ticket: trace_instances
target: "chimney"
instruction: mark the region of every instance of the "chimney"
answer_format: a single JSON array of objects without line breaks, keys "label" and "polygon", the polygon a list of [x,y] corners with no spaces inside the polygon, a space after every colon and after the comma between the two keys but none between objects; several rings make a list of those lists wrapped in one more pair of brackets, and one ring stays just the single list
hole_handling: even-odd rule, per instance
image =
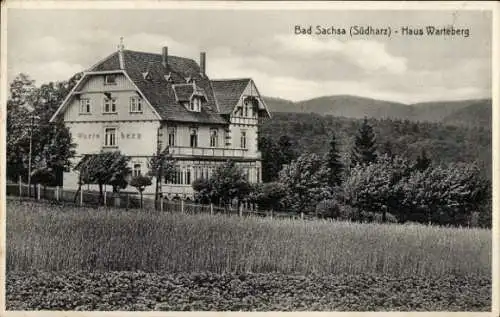
[{"label": "chimney", "polygon": [[163,47],[162,50],[162,65],[166,68],[168,64],[168,47]]},{"label": "chimney", "polygon": [[205,52],[201,52],[200,55],[200,71],[203,76],[205,75],[206,71],[206,54]]}]

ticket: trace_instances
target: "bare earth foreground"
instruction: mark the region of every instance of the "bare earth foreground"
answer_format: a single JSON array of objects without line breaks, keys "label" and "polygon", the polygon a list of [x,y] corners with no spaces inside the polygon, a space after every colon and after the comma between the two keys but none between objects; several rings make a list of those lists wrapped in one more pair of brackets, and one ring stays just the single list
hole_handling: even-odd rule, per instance
[{"label": "bare earth foreground", "polygon": [[320,221],[282,220],[263,218],[198,214],[194,215],[139,211],[82,208],[9,200],[7,204],[6,309],[11,310],[149,310],[287,311],[294,310],[361,311],[387,310],[412,311],[491,311],[491,230],[429,227],[418,225],[391,225]]}]

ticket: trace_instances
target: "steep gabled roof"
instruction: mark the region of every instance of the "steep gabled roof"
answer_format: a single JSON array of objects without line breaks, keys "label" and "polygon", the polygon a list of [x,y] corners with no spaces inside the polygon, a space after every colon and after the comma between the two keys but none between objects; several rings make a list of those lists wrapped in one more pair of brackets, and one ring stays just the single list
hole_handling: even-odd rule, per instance
[{"label": "steep gabled roof", "polygon": [[246,78],[244,79],[222,80],[212,80],[212,84],[213,90],[219,106],[219,111],[223,114],[227,114],[231,113],[238,102],[245,89],[248,85],[252,79]]},{"label": "steep gabled roof", "polygon": [[[199,123],[228,124],[227,121],[218,113],[215,98],[210,81],[206,76],[201,74],[199,66],[194,60],[186,58],[169,55],[167,68],[162,65],[162,55],[128,50],[122,50],[124,70],[130,78],[143,94],[163,120],[177,121]],[[177,101],[172,85],[186,83],[185,77],[190,77],[203,92],[207,100],[203,105],[200,112],[190,112]],[[119,52],[115,52],[105,59],[92,67],[89,71],[99,71],[120,70],[120,65]],[[149,72],[149,79],[144,78],[143,73]],[[170,81],[165,78],[170,76]]]}]

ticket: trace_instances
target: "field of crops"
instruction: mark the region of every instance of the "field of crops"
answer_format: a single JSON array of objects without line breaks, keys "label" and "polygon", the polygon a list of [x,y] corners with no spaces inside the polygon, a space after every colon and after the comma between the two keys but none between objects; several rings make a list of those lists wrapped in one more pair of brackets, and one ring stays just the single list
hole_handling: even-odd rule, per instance
[{"label": "field of crops", "polygon": [[287,275],[276,273],[215,274],[211,273],[185,273],[105,272],[43,272],[22,273],[16,272],[7,274],[7,309],[32,310],[163,310],[173,311],[192,310],[243,311],[280,311],[303,310],[340,311],[379,311],[383,310],[412,311],[472,311],[488,311],[490,304],[490,280],[486,278],[468,278],[444,276],[436,279],[427,279],[420,277],[390,278],[384,275],[370,274],[304,275]]},{"label": "field of crops", "polygon": [[[173,214],[169,213],[128,211],[107,209],[63,208],[53,205],[26,203],[9,200],[7,207],[7,305],[9,309],[49,309],[41,304],[44,293],[51,309],[110,309],[283,310],[297,309],[342,310],[489,310],[491,297],[491,231],[479,229],[440,228],[415,225],[389,225],[320,221],[282,220],[249,217]],[[141,291],[123,292],[134,283],[126,276],[137,276]],[[127,294],[132,297],[128,306],[122,303],[112,304]],[[247,298],[247,305],[232,307],[227,305],[243,298]],[[201,285],[198,275],[210,276],[208,284]],[[352,305],[353,293],[360,298]],[[248,277],[243,281],[238,277],[244,273]]]}]

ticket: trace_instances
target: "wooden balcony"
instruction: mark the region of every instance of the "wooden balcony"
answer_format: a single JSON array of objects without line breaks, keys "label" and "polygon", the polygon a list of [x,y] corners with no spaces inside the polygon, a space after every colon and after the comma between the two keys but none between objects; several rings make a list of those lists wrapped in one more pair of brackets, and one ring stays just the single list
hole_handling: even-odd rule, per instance
[{"label": "wooden balcony", "polygon": [[[212,148],[194,147],[174,146],[170,148],[170,153],[175,157],[213,157],[236,158],[251,158],[250,154],[247,149],[235,148]],[[257,152],[257,155],[253,156],[255,158],[260,158],[261,156],[260,152]]]}]

